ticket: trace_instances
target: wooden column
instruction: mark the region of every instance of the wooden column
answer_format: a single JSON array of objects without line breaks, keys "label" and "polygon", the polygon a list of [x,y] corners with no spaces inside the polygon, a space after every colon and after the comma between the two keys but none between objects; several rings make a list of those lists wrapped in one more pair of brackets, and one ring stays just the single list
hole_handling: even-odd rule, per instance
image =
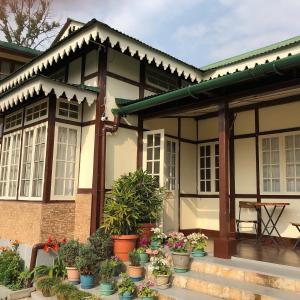
[{"label": "wooden column", "polygon": [[223,102],[219,106],[219,177],[220,181],[219,188],[219,226],[220,228],[219,233],[219,237],[215,239],[214,244],[214,256],[222,258],[230,258],[235,251],[235,239],[232,237],[230,237],[230,208],[229,185],[229,119],[228,104]]},{"label": "wooden column", "polygon": [[105,109],[106,85],[107,59],[107,49],[106,47],[99,50],[98,77],[98,81],[99,93],[96,102],[95,132],[94,151],[93,181],[92,186],[92,195],[91,216],[90,233],[92,234],[96,231],[100,224],[102,219],[102,215],[104,203],[100,203],[101,201],[101,190],[106,188],[101,185],[101,169],[105,164],[105,158],[103,155],[104,151],[102,143],[103,121],[101,121],[101,118]]},{"label": "wooden column", "polygon": [[49,97],[48,101],[49,103],[48,107],[49,107],[48,117],[47,140],[46,152],[45,163],[44,183],[43,194],[43,199],[42,201],[46,203],[50,201],[51,193],[52,172],[53,162],[54,144],[55,126],[56,104],[56,96],[53,92]]}]

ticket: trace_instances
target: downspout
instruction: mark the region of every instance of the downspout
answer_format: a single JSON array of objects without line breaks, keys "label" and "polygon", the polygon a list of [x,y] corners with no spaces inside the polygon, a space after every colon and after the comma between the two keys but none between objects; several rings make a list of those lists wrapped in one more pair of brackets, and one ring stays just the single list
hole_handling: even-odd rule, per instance
[{"label": "downspout", "polygon": [[36,266],[36,262],[37,258],[38,250],[43,249],[43,248],[45,245],[45,243],[36,243],[38,244],[34,244],[32,250],[29,269],[30,273],[35,267]]},{"label": "downspout", "polygon": [[106,147],[107,141],[106,136],[107,138],[107,133],[114,133],[118,130],[120,122],[120,116],[115,116],[114,119],[113,123],[111,124],[104,123],[101,134],[101,142],[102,154],[101,158],[100,158],[103,163],[103,167],[101,168],[100,179],[100,200],[99,198],[100,204],[100,210],[96,213],[100,215],[96,219],[100,220],[100,224],[96,224],[98,228],[103,221],[103,216],[105,199],[105,195],[106,189],[105,191],[106,163]]}]

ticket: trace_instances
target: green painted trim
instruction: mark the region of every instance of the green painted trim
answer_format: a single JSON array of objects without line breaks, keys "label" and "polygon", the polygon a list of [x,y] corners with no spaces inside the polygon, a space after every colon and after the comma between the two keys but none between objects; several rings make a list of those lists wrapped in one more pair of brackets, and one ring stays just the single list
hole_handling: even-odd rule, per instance
[{"label": "green painted trim", "polygon": [[239,62],[252,58],[253,58],[266,54],[274,52],[280,49],[288,47],[294,44],[299,44],[300,42],[300,36],[297,36],[286,40],[263,47],[241,54],[222,60],[217,62],[200,67],[200,70],[205,71],[207,71],[215,69],[233,64]]},{"label": "green painted trim", "polygon": [[28,54],[33,56],[37,56],[41,54],[43,52],[38,50],[26,47],[20,46],[16,44],[4,41],[0,41],[0,47],[10,50],[16,51],[22,53]]},{"label": "green painted trim", "polygon": [[218,88],[236,84],[241,82],[255,80],[260,77],[267,76],[274,73],[280,74],[280,72],[300,65],[300,54],[291,56],[268,63],[262,65],[258,65],[252,69],[248,69],[219,77],[217,78],[201,82],[187,87],[162,94],[150,97],[117,109],[112,109],[113,114],[123,116],[127,114],[137,113],[139,111],[143,110],[180,99],[193,96],[196,97],[200,94],[206,91],[211,91]]}]

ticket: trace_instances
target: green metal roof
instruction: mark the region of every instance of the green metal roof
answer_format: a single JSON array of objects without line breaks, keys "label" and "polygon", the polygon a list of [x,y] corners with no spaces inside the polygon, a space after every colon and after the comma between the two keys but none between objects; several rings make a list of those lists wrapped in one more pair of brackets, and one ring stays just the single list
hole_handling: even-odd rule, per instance
[{"label": "green metal roof", "polygon": [[277,50],[288,47],[294,44],[298,44],[300,41],[300,36],[297,36],[274,44],[273,44],[260,48],[241,54],[210,64],[200,67],[200,70],[204,71],[208,71],[214,69],[222,67],[229,65],[249,59],[266,54],[271,53]]},{"label": "green metal roof", "polygon": [[41,54],[43,52],[38,50],[26,47],[20,46],[16,44],[4,41],[0,41],[0,47],[10,50],[11,50],[22,53],[27,54],[33,56],[37,56]]},{"label": "green metal roof", "polygon": [[282,75],[284,71],[300,65],[300,54],[296,54],[274,61],[259,65],[258,65],[251,69],[246,69],[242,71],[239,71],[208,80],[183,88],[157,95],[148,97],[137,101],[136,100],[126,105],[124,99],[122,102],[123,105],[118,108],[112,110],[113,114],[122,116],[144,110],[177,100],[185,98],[197,98],[202,93],[227,86],[228,86],[247,81],[256,80],[262,77],[275,74]]}]

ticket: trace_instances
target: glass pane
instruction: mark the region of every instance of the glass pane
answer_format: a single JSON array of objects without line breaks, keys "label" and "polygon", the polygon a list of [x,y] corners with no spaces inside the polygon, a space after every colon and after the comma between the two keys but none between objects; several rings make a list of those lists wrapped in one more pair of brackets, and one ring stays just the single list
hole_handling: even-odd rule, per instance
[{"label": "glass pane", "polygon": [[294,169],[295,171],[294,165],[287,165],[286,168],[286,176],[289,177],[293,177],[295,176]]},{"label": "glass pane", "polygon": [[286,150],[286,161],[292,163],[294,162],[294,151],[292,150]]},{"label": "glass pane", "polygon": [[271,152],[271,163],[276,164],[280,163],[279,162],[279,152],[277,151],[275,152]]},{"label": "glass pane", "polygon": [[270,162],[270,156],[269,152],[263,152],[263,164],[269,164]]},{"label": "glass pane", "polygon": [[152,163],[151,162],[147,162],[147,169],[146,169],[149,174],[152,174]]},{"label": "glass pane", "polygon": [[268,179],[264,179],[263,182],[263,188],[264,192],[269,192],[271,191],[271,187],[270,180]]},{"label": "glass pane", "polygon": [[263,169],[263,178],[270,178],[271,176],[270,177],[271,173],[270,175],[270,170],[269,166],[264,166]]},{"label": "glass pane", "polygon": [[300,192],[300,179],[296,179],[296,191],[299,192]]},{"label": "glass pane", "polygon": [[295,161],[300,163],[300,149],[296,149],[295,152]]},{"label": "glass pane", "polygon": [[160,148],[156,148],[158,147],[154,148],[154,158],[155,160],[159,160],[160,158]]},{"label": "glass pane", "polygon": [[205,190],[205,181],[201,181],[200,184],[200,189],[203,193]]},{"label": "glass pane", "polygon": [[262,150],[265,151],[269,151],[270,147],[270,143],[269,139],[263,139],[262,142]]},{"label": "glass pane", "polygon": [[200,148],[200,155],[202,158],[205,154],[205,149],[202,145]]},{"label": "glass pane", "polygon": [[294,192],[295,190],[295,183],[294,179],[287,179],[286,183],[287,185],[287,192]]},{"label": "glass pane", "polygon": [[271,149],[274,150],[278,150],[279,148],[279,138],[275,137],[277,138],[271,138]]},{"label": "glass pane", "polygon": [[279,179],[274,179],[276,180],[272,180],[272,191],[275,192],[279,192],[280,190],[280,183]]},{"label": "glass pane", "polygon": [[147,145],[149,146],[153,146],[153,135],[148,135],[147,138]]},{"label": "glass pane", "polygon": [[147,160],[153,160],[153,148],[148,148],[147,151]]},{"label": "glass pane", "polygon": [[272,166],[272,178],[280,178],[280,175],[279,166]]},{"label": "glass pane", "polygon": [[158,162],[154,162],[154,174],[159,174],[160,168],[160,163]]},{"label": "glass pane", "polygon": [[288,149],[292,149],[293,147],[294,142],[293,140],[293,136],[286,136],[285,139],[285,147]]},{"label": "glass pane", "polygon": [[155,140],[154,145],[156,146],[160,146],[160,134],[155,134]]},{"label": "glass pane", "polygon": [[63,192],[64,180],[60,179],[56,179],[55,182],[55,189],[54,194],[57,195],[63,195]]},{"label": "glass pane", "polygon": [[300,135],[296,135],[295,138],[295,146],[296,148],[300,148]]}]

